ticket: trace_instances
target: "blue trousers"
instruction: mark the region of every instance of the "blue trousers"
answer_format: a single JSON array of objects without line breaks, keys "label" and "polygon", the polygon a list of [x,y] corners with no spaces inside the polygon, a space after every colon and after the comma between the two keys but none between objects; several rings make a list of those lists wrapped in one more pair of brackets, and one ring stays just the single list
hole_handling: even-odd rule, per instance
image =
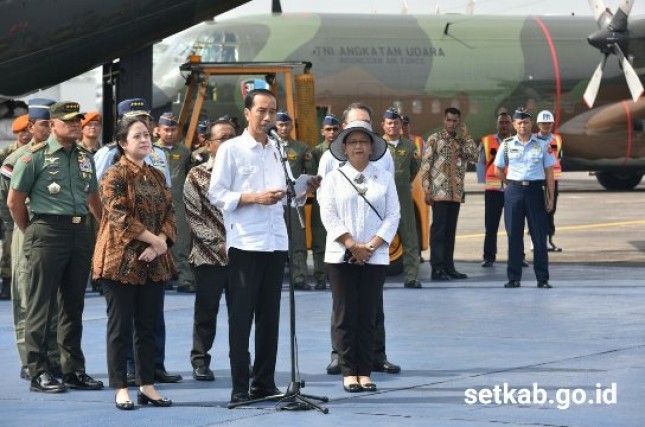
[{"label": "blue trousers", "polygon": [[547,237],[547,213],[545,207],[544,186],[535,184],[536,185],[523,186],[511,184],[507,186],[504,195],[504,218],[508,239],[508,253],[507,276],[509,280],[521,280],[522,272],[522,263],[524,251],[524,244],[523,237],[525,220],[528,224],[534,248],[534,271],[538,281],[549,280],[548,261],[548,254],[546,245]]}]

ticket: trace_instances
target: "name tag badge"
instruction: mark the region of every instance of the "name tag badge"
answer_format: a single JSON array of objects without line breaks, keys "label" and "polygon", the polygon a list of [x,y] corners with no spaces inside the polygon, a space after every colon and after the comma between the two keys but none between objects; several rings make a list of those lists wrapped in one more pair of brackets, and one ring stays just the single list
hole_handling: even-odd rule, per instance
[{"label": "name tag badge", "polygon": [[181,160],[181,154],[171,154],[170,157],[171,160]]}]

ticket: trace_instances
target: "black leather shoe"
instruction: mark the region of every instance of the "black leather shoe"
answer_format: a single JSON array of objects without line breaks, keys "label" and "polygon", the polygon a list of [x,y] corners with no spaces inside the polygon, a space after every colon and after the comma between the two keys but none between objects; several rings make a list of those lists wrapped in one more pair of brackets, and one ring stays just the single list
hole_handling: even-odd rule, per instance
[{"label": "black leather shoe", "polygon": [[344,385],[343,386],[344,390],[349,393],[354,393],[362,391],[362,388],[360,384],[358,383],[350,383],[352,384]]},{"label": "black leather shoe", "polygon": [[168,399],[169,398],[162,397],[159,399],[155,400],[149,397],[139,390],[137,395],[138,399],[138,404],[143,405],[151,404],[156,407],[170,407],[172,404],[172,400]]},{"label": "black leather shoe", "polygon": [[251,386],[250,391],[250,395],[249,393],[251,399],[259,399],[267,397],[272,396],[282,395],[282,393],[279,389],[275,387],[269,388],[260,387],[256,386]]},{"label": "black leather shoe", "polygon": [[537,286],[539,288],[545,288],[549,289],[553,287],[553,286],[549,284],[548,280],[541,280],[543,281],[538,281]]},{"label": "black leather shoe", "polygon": [[431,280],[436,281],[450,281],[451,279],[447,272],[441,269],[437,270],[433,270],[431,274]]},{"label": "black leather shoe", "polygon": [[198,381],[214,381],[215,379],[213,372],[206,366],[199,366],[201,367],[194,368],[193,371],[193,378]]},{"label": "black leather shoe", "polygon": [[22,367],[20,371],[20,378],[25,379],[23,380],[31,381],[31,379],[32,379],[28,368],[26,367]]},{"label": "black leather shoe", "polygon": [[455,279],[459,280],[462,279],[466,279],[469,277],[465,274],[459,272],[455,270],[451,270],[446,272],[451,279]]},{"label": "black leather shoe", "polygon": [[77,372],[63,375],[63,383],[68,387],[72,389],[83,390],[98,390],[103,389],[104,386],[102,382],[94,379],[88,375],[83,371],[77,371]]},{"label": "black leather shoe", "polygon": [[384,361],[379,363],[377,362],[373,364],[373,371],[386,373],[393,374],[399,373],[401,371],[401,367],[398,365],[392,363],[387,360]]},{"label": "black leather shoe", "polygon": [[233,392],[231,395],[230,403],[233,404],[248,402],[250,399],[249,393],[247,392],[241,391],[243,392]]},{"label": "black leather shoe", "polygon": [[339,364],[339,361],[337,356],[332,356],[331,363],[327,366],[326,370],[328,375],[340,375],[341,371]]},{"label": "black leather shoe", "polygon": [[43,372],[31,380],[30,385],[30,390],[37,392],[54,393],[58,393],[67,391],[67,387],[54,378],[49,372]]},{"label": "black leather shoe", "polygon": [[529,267],[529,263],[524,259],[522,261],[522,266],[523,268],[527,268]]},{"label": "black leather shoe", "polygon": [[370,382],[365,382],[367,383],[361,383],[360,386],[361,387],[363,391],[369,392],[373,392],[377,390],[377,388],[375,384]]},{"label": "black leather shoe", "polygon": [[128,386],[135,386],[136,384],[136,378],[134,373],[129,372],[127,373],[126,374],[126,381]]},{"label": "black leather shoe", "polygon": [[165,368],[156,368],[155,371],[154,378],[155,382],[160,383],[177,383],[182,381],[182,376],[178,374],[171,374],[166,371]]},{"label": "black leather shoe", "polygon": [[295,290],[306,290],[304,291],[312,290],[312,287],[308,284],[304,282],[297,282],[299,283],[294,283],[294,285],[293,285]]},{"label": "black leather shoe", "polygon": [[422,288],[422,283],[418,280],[414,279],[416,280],[407,281],[409,282],[404,283],[404,287],[407,288]]},{"label": "black leather shoe", "polygon": [[481,267],[486,268],[493,267],[494,263],[494,261],[490,260],[485,260],[481,263]]},{"label": "black leather shoe", "polygon": [[522,285],[520,285],[520,281],[514,280],[509,280],[508,282],[504,284],[504,287],[507,288],[518,288]]},{"label": "black leather shoe", "polygon": [[120,402],[116,401],[116,395],[115,398],[115,405],[117,409],[122,410],[133,410],[134,408],[134,404],[132,401],[128,400],[129,401]]}]

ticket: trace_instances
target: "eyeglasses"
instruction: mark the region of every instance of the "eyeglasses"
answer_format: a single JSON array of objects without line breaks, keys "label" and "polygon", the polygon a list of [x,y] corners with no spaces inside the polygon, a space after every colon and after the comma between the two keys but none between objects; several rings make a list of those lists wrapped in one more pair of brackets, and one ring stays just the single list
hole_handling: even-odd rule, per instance
[{"label": "eyeglasses", "polygon": [[222,142],[226,141],[235,137],[234,135],[227,135],[220,138],[206,139],[206,141],[211,142]]},{"label": "eyeglasses", "polygon": [[364,146],[369,145],[373,142],[370,140],[348,140],[347,142],[346,140],[346,145],[353,146],[353,147],[360,146]]}]

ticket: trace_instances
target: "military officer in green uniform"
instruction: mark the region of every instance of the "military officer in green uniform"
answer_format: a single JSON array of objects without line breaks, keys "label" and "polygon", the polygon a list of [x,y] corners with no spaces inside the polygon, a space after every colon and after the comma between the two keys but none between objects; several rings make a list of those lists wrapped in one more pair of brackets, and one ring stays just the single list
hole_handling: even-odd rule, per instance
[{"label": "military officer in green uniform", "polygon": [[190,246],[190,232],[185,214],[185,207],[183,199],[183,188],[187,174],[191,166],[191,152],[180,140],[178,120],[171,111],[161,114],[158,123],[159,140],[154,144],[165,151],[172,181],[171,193],[177,220],[177,240],[171,249],[178,271],[178,279],[177,292],[195,292],[193,275],[187,260]]},{"label": "military officer in green uniform", "polygon": [[[102,210],[92,155],[76,144],[81,136],[81,113],[77,102],[59,102],[50,106],[51,134],[47,142],[33,146],[14,166],[8,198],[8,205],[16,226],[25,232],[25,256],[31,267],[31,279],[27,292],[25,343],[28,367],[32,378],[30,387],[32,391],[52,393],[66,391],[68,387],[81,390],[95,390],[103,388],[102,382],[95,380],[85,372],[85,359],[81,348],[82,332],[82,319],[86,282],[89,275],[92,237],[87,218],[90,210],[99,220]],[[61,354],[62,384],[52,376],[46,353],[52,304],[58,298],[58,342]],[[27,197],[33,216],[30,221],[26,203]]]},{"label": "military officer in green uniform", "polygon": [[[24,233],[17,227],[13,227],[13,234],[11,248],[12,268],[12,304],[13,320],[16,344],[21,364],[20,377],[30,382],[31,378],[28,367],[25,349],[25,326],[27,290],[31,277],[30,268],[23,251]],[[29,127],[32,138],[28,144],[21,147],[9,155],[4,161],[0,170],[0,215],[5,222],[10,221],[13,225],[13,220],[7,206],[7,200],[13,168],[16,162],[26,154],[29,148],[47,140],[50,134],[50,118],[49,107],[56,102],[49,99],[35,98],[28,101]],[[60,368],[60,354],[57,342],[57,310],[53,308],[49,328],[49,332],[47,356],[52,373],[58,378],[63,377]]]},{"label": "military officer in green uniform", "polygon": [[382,126],[384,133],[383,137],[387,143],[395,165],[395,182],[401,209],[401,217],[398,230],[403,246],[404,287],[409,288],[421,288],[422,284],[417,278],[419,263],[419,250],[415,216],[411,190],[411,184],[420,168],[421,160],[418,155],[416,147],[413,142],[402,137],[402,118],[396,109],[390,108],[384,112]]},{"label": "military officer in green uniform", "polygon": [[[291,139],[291,132],[293,128],[293,121],[286,111],[279,111],[276,115],[276,125],[278,133],[284,143],[286,154],[292,174],[293,179],[297,179],[302,174],[315,173],[313,166],[313,158],[310,149],[305,143]],[[295,289],[304,290],[312,290],[311,286],[307,282],[307,252],[305,231],[301,225],[295,208],[289,208],[285,207],[285,216],[289,211],[291,215],[290,220],[285,222],[290,225],[289,233],[291,240],[291,253],[293,258],[291,265],[293,269],[290,275]]]},{"label": "military officer in green uniform", "polygon": [[[326,290],[327,276],[324,264],[324,255],[326,247],[326,230],[322,223],[320,216],[320,207],[315,194],[312,205],[311,218],[312,248],[314,267],[315,290]],[[324,140],[311,150],[313,161],[313,174],[317,171],[321,157],[338,135],[340,131],[340,121],[332,114],[324,116],[321,129],[321,134]]]}]

